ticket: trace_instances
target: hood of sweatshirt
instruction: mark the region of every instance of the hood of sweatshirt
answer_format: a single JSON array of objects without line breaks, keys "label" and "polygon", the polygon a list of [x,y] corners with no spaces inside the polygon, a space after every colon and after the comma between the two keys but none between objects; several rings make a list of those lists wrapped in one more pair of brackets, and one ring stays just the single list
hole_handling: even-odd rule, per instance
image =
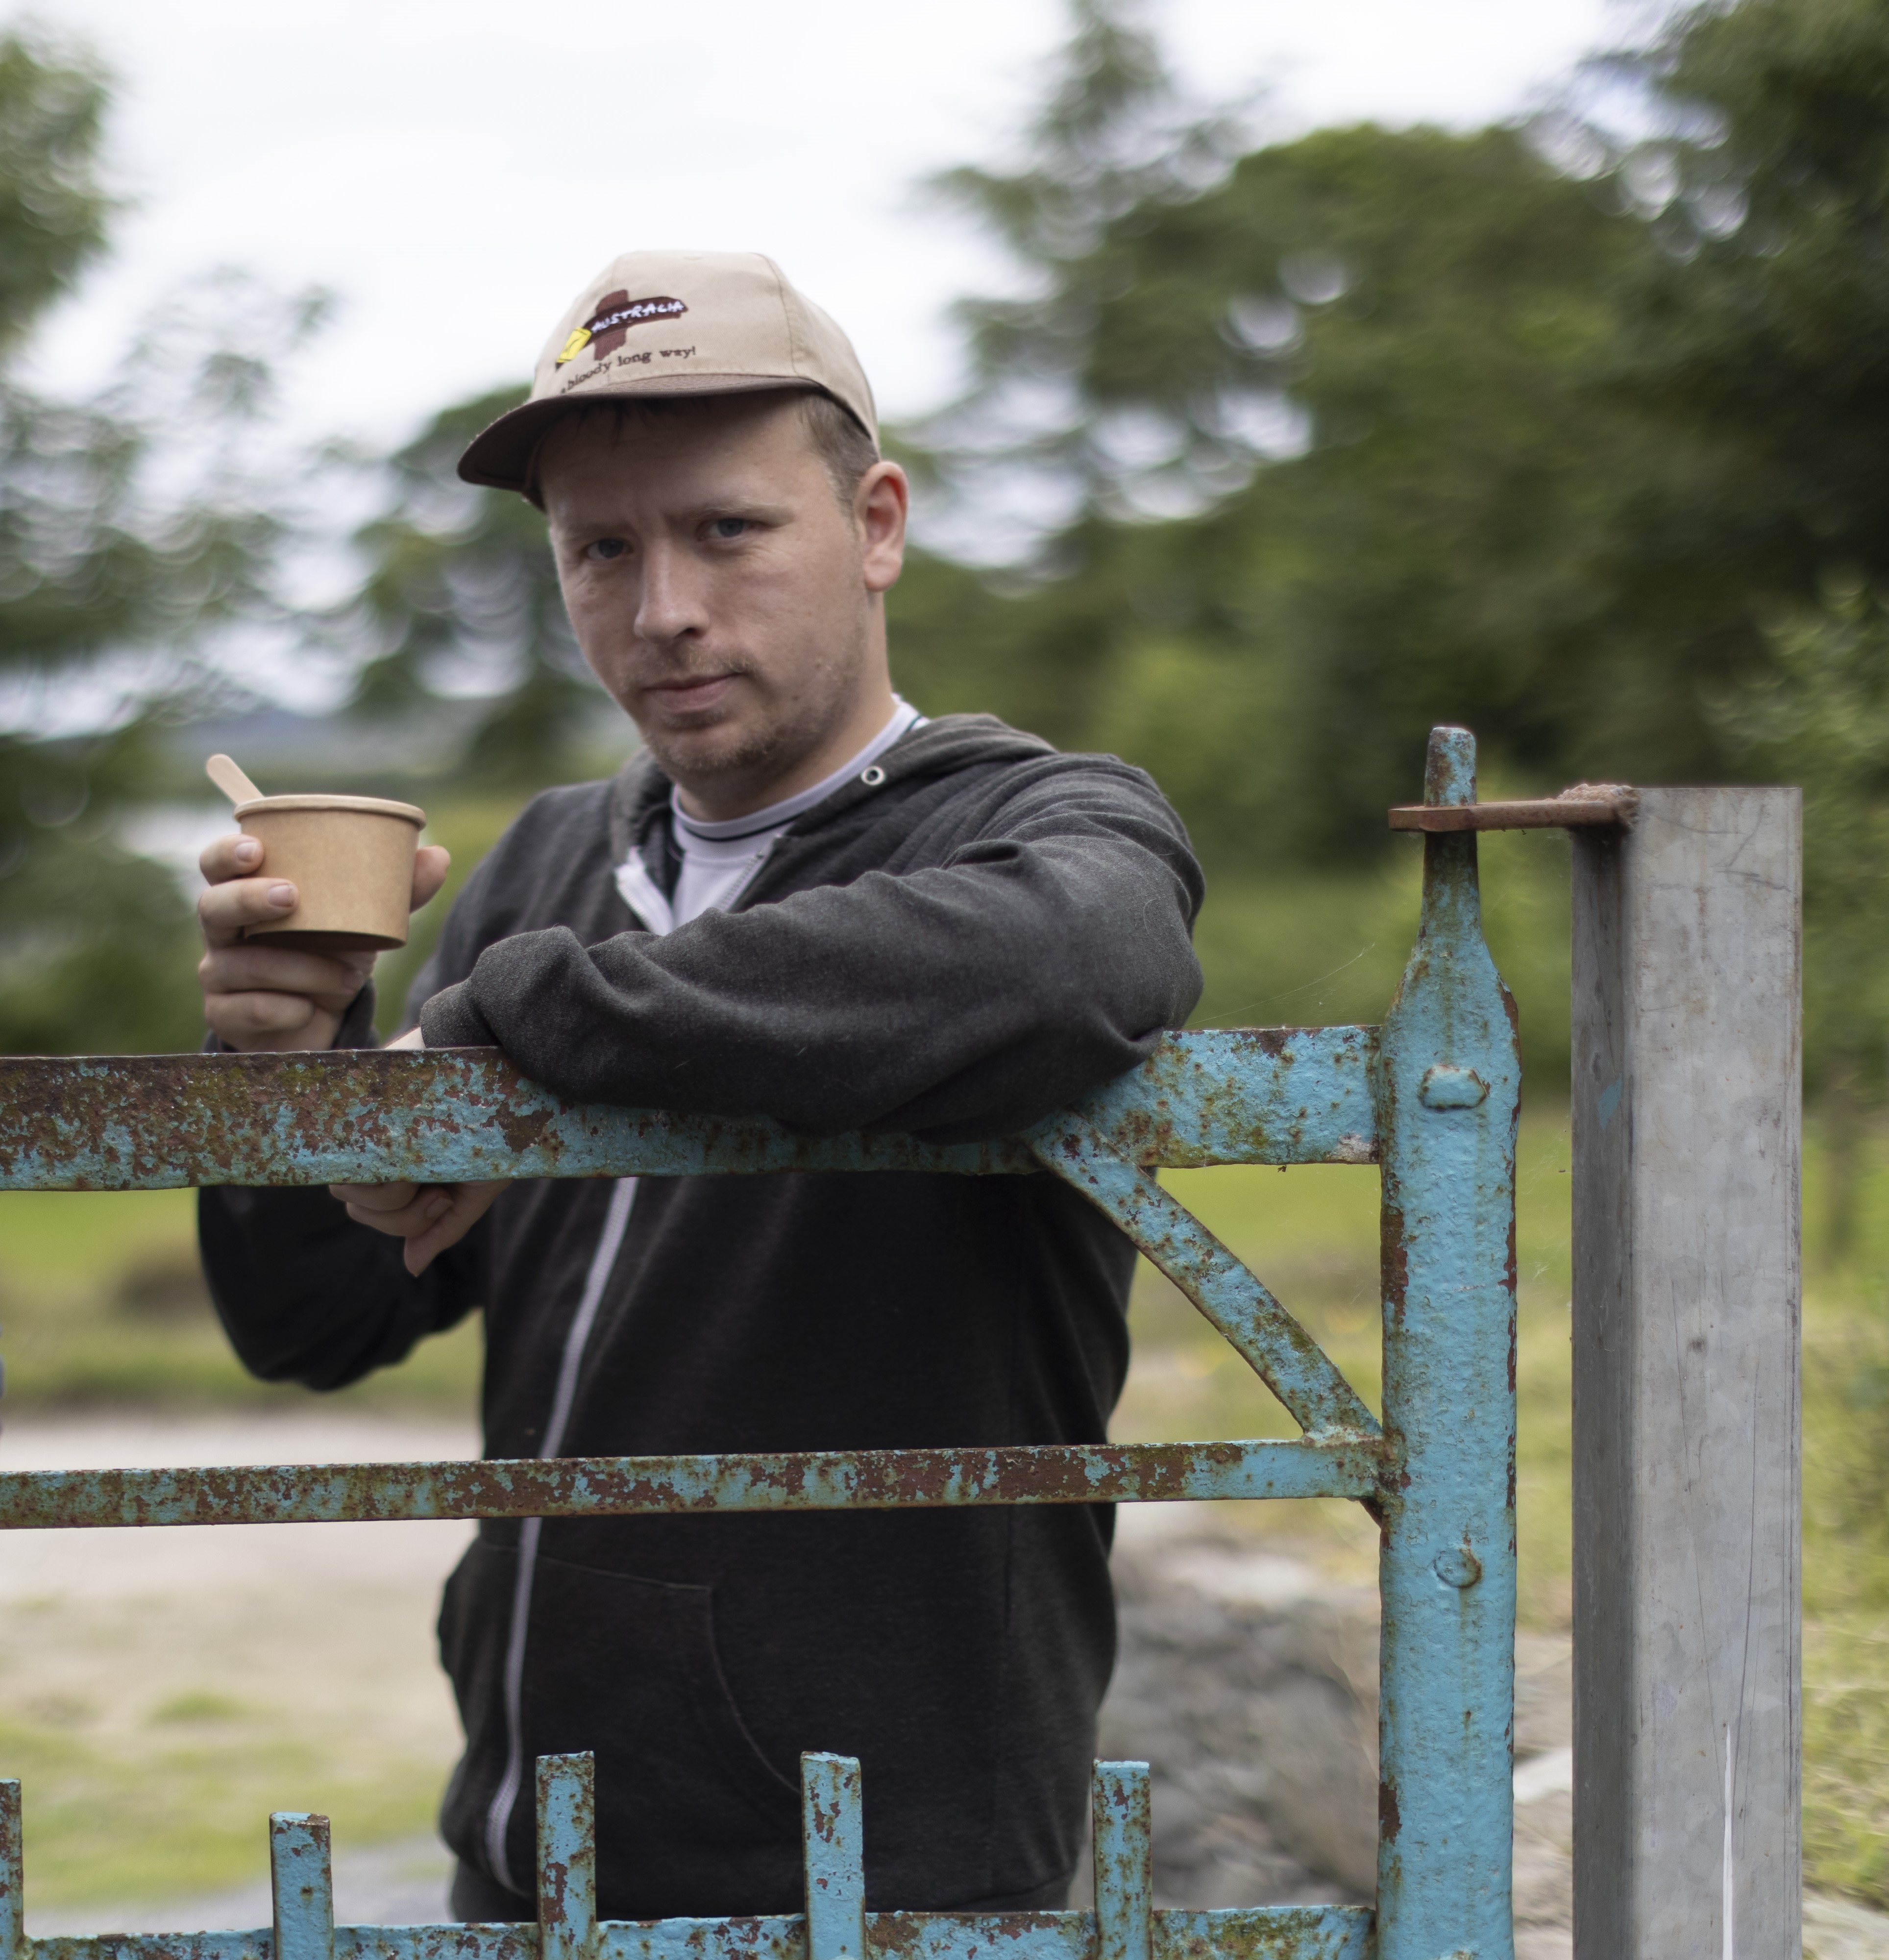
[{"label": "hood of sweatshirt", "polygon": [[[788,832],[802,835],[818,829],[886,785],[950,775],[976,765],[1055,754],[1053,745],[1038,737],[1013,729],[996,717],[984,714],[959,714],[940,717],[914,727],[876,759],[884,777],[875,784],[851,780],[792,821]],[[612,784],[609,803],[610,841],[613,861],[621,864],[635,845],[652,858],[650,833],[666,817],[674,784],[647,749],[641,749],[628,760]]]}]

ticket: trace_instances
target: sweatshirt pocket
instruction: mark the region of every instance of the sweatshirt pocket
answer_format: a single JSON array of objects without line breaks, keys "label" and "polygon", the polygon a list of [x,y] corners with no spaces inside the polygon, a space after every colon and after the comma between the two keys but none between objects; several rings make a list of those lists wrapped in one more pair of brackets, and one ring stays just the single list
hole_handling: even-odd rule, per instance
[{"label": "sweatshirt pocket", "polygon": [[[711,1588],[656,1582],[540,1556],[533,1573],[521,1700],[523,1777],[505,1841],[509,1863],[520,1881],[534,1869],[534,1759],[539,1755],[590,1751],[596,1755],[599,1905],[606,1917],[638,1919],[798,1910],[800,1892],[798,1789],[760,1754],[729,1691],[714,1647]],[[501,1669],[483,1657],[504,1647],[517,1556],[493,1547],[493,1571],[447,1605],[456,1637],[443,1642],[468,1725],[468,1760],[453,1786],[494,1790],[503,1766],[467,1777],[475,1752],[491,1762],[491,1742],[504,1736]],[[466,1705],[469,1691],[485,1704],[476,1717]]]}]

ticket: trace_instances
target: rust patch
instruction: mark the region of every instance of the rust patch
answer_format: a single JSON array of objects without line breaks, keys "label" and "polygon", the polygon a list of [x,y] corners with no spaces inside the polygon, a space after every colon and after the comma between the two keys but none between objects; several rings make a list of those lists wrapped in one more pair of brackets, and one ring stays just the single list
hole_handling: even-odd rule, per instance
[{"label": "rust patch", "polygon": [[1394,1841],[1401,1829],[1401,1815],[1396,1788],[1393,1780],[1387,1777],[1381,1779],[1379,1788],[1379,1827],[1381,1841]]},{"label": "rust patch", "polygon": [[1400,1208],[1385,1205],[1381,1213],[1381,1281],[1385,1302],[1399,1325],[1403,1320],[1408,1278],[1408,1252],[1404,1231],[1403,1213]]}]

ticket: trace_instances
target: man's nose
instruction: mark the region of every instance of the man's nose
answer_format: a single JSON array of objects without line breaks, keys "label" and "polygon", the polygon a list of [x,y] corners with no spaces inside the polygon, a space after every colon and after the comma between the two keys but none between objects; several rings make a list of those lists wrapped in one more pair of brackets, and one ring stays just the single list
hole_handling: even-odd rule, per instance
[{"label": "man's nose", "polygon": [[706,630],[708,623],[705,584],[690,555],[664,540],[646,549],[635,626],[638,637],[647,642],[664,643]]}]

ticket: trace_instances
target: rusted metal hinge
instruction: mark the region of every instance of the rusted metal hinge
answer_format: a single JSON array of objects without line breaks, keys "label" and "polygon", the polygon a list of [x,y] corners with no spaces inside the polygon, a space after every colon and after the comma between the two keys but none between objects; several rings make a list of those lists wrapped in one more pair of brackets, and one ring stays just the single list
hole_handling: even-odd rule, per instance
[{"label": "rusted metal hinge", "polygon": [[1599,827],[1630,828],[1638,803],[1638,791],[1627,785],[1579,784],[1551,798],[1474,803],[1394,807],[1388,811],[1390,828],[1397,831],[1438,832]]}]

